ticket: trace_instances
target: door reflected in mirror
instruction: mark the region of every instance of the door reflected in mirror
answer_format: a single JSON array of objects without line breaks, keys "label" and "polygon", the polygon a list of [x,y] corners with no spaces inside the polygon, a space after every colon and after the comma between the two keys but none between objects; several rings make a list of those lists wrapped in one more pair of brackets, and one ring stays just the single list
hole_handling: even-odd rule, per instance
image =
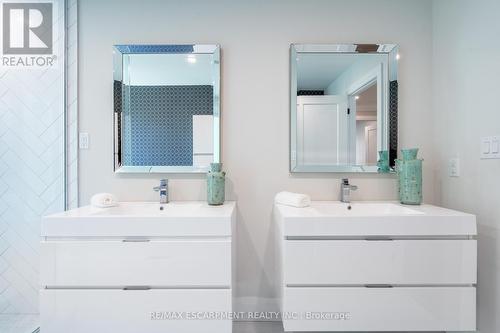
[{"label": "door reflected in mirror", "polygon": [[290,167],[292,172],[386,172],[391,170],[390,158],[395,158],[397,150],[397,124],[391,123],[391,119],[397,120],[397,47],[393,45],[301,45],[291,46],[291,146]]},{"label": "door reflected in mirror", "polygon": [[356,93],[353,99],[348,99],[353,101],[351,108],[355,110],[356,120],[356,165],[360,165],[375,166],[377,163],[377,111],[377,85],[375,81]]}]

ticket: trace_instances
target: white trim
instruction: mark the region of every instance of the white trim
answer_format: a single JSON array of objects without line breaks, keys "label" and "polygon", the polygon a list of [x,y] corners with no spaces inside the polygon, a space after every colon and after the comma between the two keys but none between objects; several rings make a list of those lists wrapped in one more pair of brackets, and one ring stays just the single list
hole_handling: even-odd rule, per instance
[{"label": "white trim", "polygon": [[[347,91],[349,97],[358,94],[362,90],[368,86],[376,82],[377,86],[377,108],[376,112],[377,116],[377,123],[381,129],[383,126],[383,122],[386,118],[385,113],[388,112],[384,105],[387,106],[387,103],[384,92],[388,90],[386,84],[384,84],[384,68],[383,63],[379,63],[378,65],[371,70],[364,76],[353,84],[351,84]],[[387,150],[386,145],[384,145],[383,132],[379,130],[377,133],[377,150]],[[355,132],[355,125],[353,130],[351,127],[350,130]]]},{"label": "white trim", "polygon": [[360,91],[364,88],[370,85],[376,81],[378,85],[379,78],[380,80],[382,75],[382,69],[383,65],[384,64],[380,63],[378,65],[369,71],[368,71],[366,75],[365,75],[355,82],[351,84],[347,90],[347,95],[354,95]]},{"label": "white trim", "polygon": [[78,18],[77,13],[78,5],[77,0],[64,0],[65,12],[65,118],[66,122],[65,163],[65,184],[66,198],[65,203],[66,209],[70,209],[78,207],[78,114]]},{"label": "white trim", "polygon": [[289,171],[294,173],[298,165],[297,160],[297,115],[298,111],[297,96],[297,70],[296,65],[297,53],[296,49],[292,43],[290,50],[290,108],[290,113],[289,126],[290,130],[289,137],[290,156]]}]

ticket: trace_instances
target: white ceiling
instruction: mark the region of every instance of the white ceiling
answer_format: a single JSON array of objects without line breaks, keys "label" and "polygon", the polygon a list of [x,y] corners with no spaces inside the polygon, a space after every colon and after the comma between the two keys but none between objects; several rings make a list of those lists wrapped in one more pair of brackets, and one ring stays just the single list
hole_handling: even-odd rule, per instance
[{"label": "white ceiling", "polygon": [[132,54],[126,55],[129,59],[128,72],[130,79],[129,85],[143,85],[147,86],[164,85],[212,85],[218,68],[214,63],[212,54]]},{"label": "white ceiling", "polygon": [[343,72],[353,64],[358,59],[356,54],[334,54],[302,53],[297,56],[297,86],[298,90],[324,90]]}]

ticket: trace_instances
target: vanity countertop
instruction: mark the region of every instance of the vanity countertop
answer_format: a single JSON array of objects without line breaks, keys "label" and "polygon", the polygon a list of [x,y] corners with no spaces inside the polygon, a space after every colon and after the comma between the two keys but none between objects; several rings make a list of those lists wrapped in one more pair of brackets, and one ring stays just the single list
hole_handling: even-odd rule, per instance
[{"label": "vanity countertop", "polygon": [[211,206],[202,201],[179,201],[166,204],[161,204],[154,202],[124,202],[115,207],[105,208],[99,208],[87,206],[47,216],[42,218],[41,237],[179,237],[191,236],[195,237],[214,236],[229,237],[232,233],[232,226],[235,215],[236,203],[229,201],[220,206]]},{"label": "vanity countertop", "polygon": [[430,236],[456,236],[460,237],[477,235],[476,219],[474,215],[426,204],[417,206],[403,205],[397,202],[385,201],[357,201],[350,204],[334,201],[313,201],[309,207],[299,208],[281,205],[276,205],[274,210],[282,232],[285,237],[331,237],[368,236],[407,236],[411,237]]}]

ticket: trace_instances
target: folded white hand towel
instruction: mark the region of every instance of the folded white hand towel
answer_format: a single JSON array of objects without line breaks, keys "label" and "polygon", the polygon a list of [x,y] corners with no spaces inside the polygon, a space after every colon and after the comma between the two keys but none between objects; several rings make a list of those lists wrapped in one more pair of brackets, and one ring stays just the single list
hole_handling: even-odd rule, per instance
[{"label": "folded white hand towel", "polygon": [[108,193],[98,193],[100,194],[95,194],[91,199],[91,206],[101,208],[113,207],[118,205],[118,201],[116,197],[112,194]]},{"label": "folded white hand towel", "polygon": [[311,200],[309,196],[305,194],[301,194],[283,191],[284,192],[279,192],[275,197],[275,203],[278,204],[286,205],[301,208],[310,206]]}]

